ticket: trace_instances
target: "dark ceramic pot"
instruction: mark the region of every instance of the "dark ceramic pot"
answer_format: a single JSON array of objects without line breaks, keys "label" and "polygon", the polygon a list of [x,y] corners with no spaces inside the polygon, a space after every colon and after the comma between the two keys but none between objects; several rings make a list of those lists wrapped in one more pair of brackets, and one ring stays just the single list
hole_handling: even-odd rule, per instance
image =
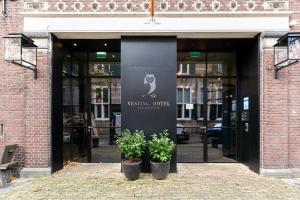
[{"label": "dark ceramic pot", "polygon": [[170,170],[170,161],[169,161],[165,163],[156,162],[150,161],[151,166],[151,170],[152,174],[155,179],[160,180],[165,179],[167,177]]},{"label": "dark ceramic pot", "polygon": [[140,170],[141,172],[140,168],[142,160],[141,159],[125,160],[127,159],[123,160],[122,161],[122,171],[125,176],[128,179],[126,180],[132,181],[137,180],[139,178]]}]

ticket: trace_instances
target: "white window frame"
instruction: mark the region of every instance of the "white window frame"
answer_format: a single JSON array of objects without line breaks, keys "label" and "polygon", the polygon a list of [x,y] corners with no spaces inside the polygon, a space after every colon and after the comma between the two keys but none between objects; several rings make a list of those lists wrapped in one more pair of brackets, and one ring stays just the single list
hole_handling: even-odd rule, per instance
[{"label": "white window frame", "polygon": [[[179,63],[179,70],[178,75],[190,75],[191,74],[190,71],[190,64],[188,63],[183,63]],[[185,65],[186,64],[187,70],[186,72],[183,72],[183,65]]]},{"label": "white window frame", "polygon": [[[190,111],[193,111],[189,109],[189,116],[187,117],[183,117],[184,115],[185,114],[186,104],[191,104],[192,102],[192,91],[191,87],[178,86],[176,91],[177,95],[176,93],[176,99],[178,96],[178,89],[183,89],[182,98],[183,102],[179,103],[178,102],[178,98],[177,101],[177,108],[178,110],[178,105],[182,105],[181,112],[181,116],[183,116],[180,118],[177,117],[177,120],[191,120],[191,116],[192,112]],[[189,90],[190,92],[190,102],[185,102],[184,96],[184,92],[185,90]]]},{"label": "white window frame", "polygon": [[[110,116],[110,111],[109,113],[110,107],[110,88],[107,86],[96,86],[92,88],[94,93],[92,97],[94,98],[94,101],[92,101],[94,104],[95,120],[109,120]],[[103,89],[106,88],[107,88],[108,92],[108,100],[107,102],[103,102]],[[101,93],[101,98],[102,98],[100,102],[97,102],[96,99],[97,96],[96,91],[98,89],[100,89]],[[105,114],[104,109],[104,105],[108,105],[108,117],[104,117]],[[101,117],[98,117],[98,111],[97,106],[101,105]]]},{"label": "white window frame", "polygon": [[[216,111],[216,119],[214,120],[219,121],[223,120],[222,119],[222,117],[220,118],[218,118],[218,106],[221,105],[222,105],[222,100],[219,99],[219,94],[221,91],[219,87],[217,88],[216,89],[215,96],[213,102],[208,102],[207,105],[208,109],[207,107],[207,116],[208,122],[210,119],[211,121],[210,116],[211,105],[215,105],[217,106]],[[212,93],[208,91],[207,93],[207,97],[208,99],[212,99]],[[210,89],[212,88],[207,88]]]}]

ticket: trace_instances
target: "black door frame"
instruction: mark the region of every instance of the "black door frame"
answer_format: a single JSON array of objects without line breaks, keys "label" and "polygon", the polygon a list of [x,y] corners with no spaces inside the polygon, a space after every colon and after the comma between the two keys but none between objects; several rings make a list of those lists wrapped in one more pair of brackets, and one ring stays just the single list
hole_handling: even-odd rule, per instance
[{"label": "black door frame", "polygon": [[[52,66],[52,93],[51,104],[52,108],[51,117],[51,164],[52,172],[55,172],[63,167],[63,152],[62,145],[63,147],[62,132],[63,127],[62,114],[63,112],[61,107],[62,97],[62,65],[61,60],[64,53],[63,49],[55,48],[54,42],[59,41],[53,34],[51,34],[52,48],[52,60],[51,58]],[[207,78],[215,78],[211,76],[198,77],[203,78],[204,90],[204,117],[205,128],[204,147],[203,154],[204,162],[208,162],[207,141],[207,132],[206,134],[207,126]],[[259,96],[260,92],[259,83],[259,76],[260,78],[259,69],[260,53],[259,34],[256,38],[257,45],[253,47],[256,51],[256,57],[255,61],[258,66],[256,70],[257,76],[255,82],[257,85],[257,90],[256,90],[258,97],[257,101],[258,111],[259,109]],[[258,144],[257,150],[255,153],[256,158],[252,160],[250,166],[254,171],[258,172],[259,168],[259,154],[260,150],[259,143],[259,137],[260,133],[258,128],[258,141],[256,141]],[[86,113],[91,113],[91,101],[90,96],[91,88],[86,86],[85,96],[85,101],[90,103],[86,104],[84,109]],[[87,114],[87,120],[84,126],[88,141],[90,141],[91,137],[89,126],[91,123],[91,118],[90,114]],[[242,154],[241,145],[237,142],[238,161],[243,163],[247,162]],[[241,81],[239,75],[234,77],[226,77],[229,78],[236,78],[237,84],[237,94],[240,95],[240,89],[239,85]],[[91,162],[91,144],[92,143],[88,142],[88,147],[87,151],[88,155],[88,162]],[[92,77],[84,77],[84,84],[87,86],[90,86],[90,82]],[[237,105],[237,115],[240,116],[239,109],[240,111],[240,105]],[[258,122],[257,126],[259,127],[259,113],[257,113],[256,121]],[[207,69],[207,52],[213,52],[206,49],[206,71]],[[249,149],[247,154],[251,153]],[[219,76],[215,76],[216,78]]]}]

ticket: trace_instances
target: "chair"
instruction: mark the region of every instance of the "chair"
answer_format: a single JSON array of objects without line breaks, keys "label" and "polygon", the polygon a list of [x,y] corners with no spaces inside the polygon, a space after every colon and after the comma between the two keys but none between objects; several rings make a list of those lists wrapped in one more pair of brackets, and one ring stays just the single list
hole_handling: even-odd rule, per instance
[{"label": "chair", "polygon": [[14,171],[18,165],[18,163],[12,161],[13,157],[14,154],[17,147],[16,143],[12,145],[6,145],[3,152],[1,159],[0,168],[0,186],[4,186],[7,183],[11,182],[11,181],[13,174]]}]

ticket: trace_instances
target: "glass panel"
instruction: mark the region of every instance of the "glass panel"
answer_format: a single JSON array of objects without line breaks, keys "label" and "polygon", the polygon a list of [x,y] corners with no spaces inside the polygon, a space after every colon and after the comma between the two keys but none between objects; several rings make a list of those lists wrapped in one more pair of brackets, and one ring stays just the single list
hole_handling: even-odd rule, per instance
[{"label": "glass panel", "polygon": [[96,118],[102,118],[102,105],[100,104],[101,105],[96,105],[96,110],[97,108],[96,114],[97,112]]},{"label": "glass panel", "polygon": [[91,52],[89,55],[89,74],[94,78],[91,78],[91,97],[93,97],[93,88],[100,88],[101,92],[101,100],[98,106],[101,107],[101,118],[95,117],[94,115],[99,113],[92,111],[91,115],[92,137],[92,151],[91,149],[92,157],[92,162],[114,162],[119,163],[121,159],[121,156],[115,143],[116,138],[121,134],[121,99],[120,56],[120,52],[106,52],[106,55],[101,55],[96,52]]},{"label": "glass panel", "polygon": [[104,113],[104,116],[102,117],[107,118],[109,117],[109,105],[105,105],[107,104],[103,105],[104,111],[103,109]]},{"label": "glass panel", "polygon": [[217,105],[213,104],[210,104],[208,109],[209,115],[208,119],[210,120],[214,120],[218,117],[216,117],[217,111]]},{"label": "glass panel", "polygon": [[97,87],[99,88],[97,88],[94,90],[91,91],[95,91],[95,94],[93,95],[92,96],[96,95],[94,96],[96,96],[96,103],[101,103],[102,101],[102,93],[101,88]]},{"label": "glass panel", "polygon": [[177,76],[177,85],[180,96],[184,96],[184,100],[185,104],[178,104],[177,109],[177,130],[176,134],[177,138],[177,162],[203,162],[203,133],[200,128],[203,124],[203,119],[200,119],[200,114],[203,118],[203,108],[200,103],[203,103],[203,78],[194,78],[183,76]]},{"label": "glass panel", "polygon": [[183,103],[183,88],[177,88],[177,103]]},{"label": "glass panel", "polygon": [[[89,74],[95,76],[120,76],[121,69],[120,66],[120,53],[112,52],[92,52],[90,53],[89,54]],[[105,53],[105,57],[104,54],[100,55],[102,54],[100,53]]]},{"label": "glass panel", "polygon": [[217,114],[218,112],[217,117],[218,118],[222,118],[222,105],[218,105],[217,110]]},{"label": "glass panel", "polygon": [[236,74],[236,55],[235,53],[219,52],[209,52],[207,55],[208,59],[207,68],[207,75],[210,76],[235,76]]},{"label": "glass panel", "polygon": [[177,75],[182,76],[197,75],[204,76],[206,72],[205,57],[206,57],[204,52],[178,52],[177,56],[178,56]]},{"label": "glass panel", "polygon": [[207,136],[208,143],[207,147],[208,155],[208,162],[236,162],[236,80],[234,79],[224,78],[220,79],[214,78],[209,78],[208,81],[208,87],[214,88],[214,91],[218,91],[218,100],[216,101],[212,99],[208,102]]},{"label": "glass panel", "polygon": [[289,59],[300,59],[300,38],[296,37],[289,37]]},{"label": "glass panel", "polygon": [[177,107],[177,118],[182,118],[182,104],[178,104]]},{"label": "glass panel", "polygon": [[275,46],[275,65],[280,63],[286,60],[287,60],[288,57],[287,52],[287,46]]},{"label": "glass panel", "polygon": [[6,60],[13,61],[11,60],[20,61],[21,59],[21,38],[5,38],[5,60]]},{"label": "glass panel", "polygon": [[[22,65],[25,66],[30,67],[34,67],[31,64],[35,65],[36,65],[36,61],[37,49],[36,47],[23,47],[22,50],[22,59],[26,62],[22,62]],[[32,63],[30,64],[28,63]]]},{"label": "glass panel", "polygon": [[190,110],[185,108],[184,111],[184,118],[188,119],[189,117],[190,119]]},{"label": "glass panel", "polygon": [[197,115],[198,119],[203,119],[204,117],[204,106],[202,103],[201,105],[197,105]]},{"label": "glass panel", "polygon": [[203,95],[204,91],[203,87],[199,88],[198,87],[197,100],[198,105],[199,104],[203,104]]},{"label": "glass panel", "polygon": [[182,74],[188,75],[189,74],[188,65],[190,64],[183,64],[181,65],[182,67]]},{"label": "glass panel", "polygon": [[103,88],[102,91],[103,97],[103,101],[101,102],[108,103],[109,101],[109,97],[108,88]]},{"label": "glass panel", "polygon": [[[87,162],[87,153],[88,151],[87,146],[86,133],[84,128],[84,124],[86,120],[84,113],[84,89],[85,91],[83,80],[79,78],[80,72],[83,76],[84,70],[79,69],[86,69],[87,65],[86,60],[86,53],[78,53],[74,54],[66,53],[63,62],[63,72],[62,70],[63,78],[63,125],[64,123],[63,132],[63,153],[64,163],[67,163],[68,161]],[[75,64],[77,66],[75,71],[74,68]]]},{"label": "glass panel", "polygon": [[188,88],[184,89],[184,103],[190,103],[191,99],[190,101],[190,90],[191,89]]}]

